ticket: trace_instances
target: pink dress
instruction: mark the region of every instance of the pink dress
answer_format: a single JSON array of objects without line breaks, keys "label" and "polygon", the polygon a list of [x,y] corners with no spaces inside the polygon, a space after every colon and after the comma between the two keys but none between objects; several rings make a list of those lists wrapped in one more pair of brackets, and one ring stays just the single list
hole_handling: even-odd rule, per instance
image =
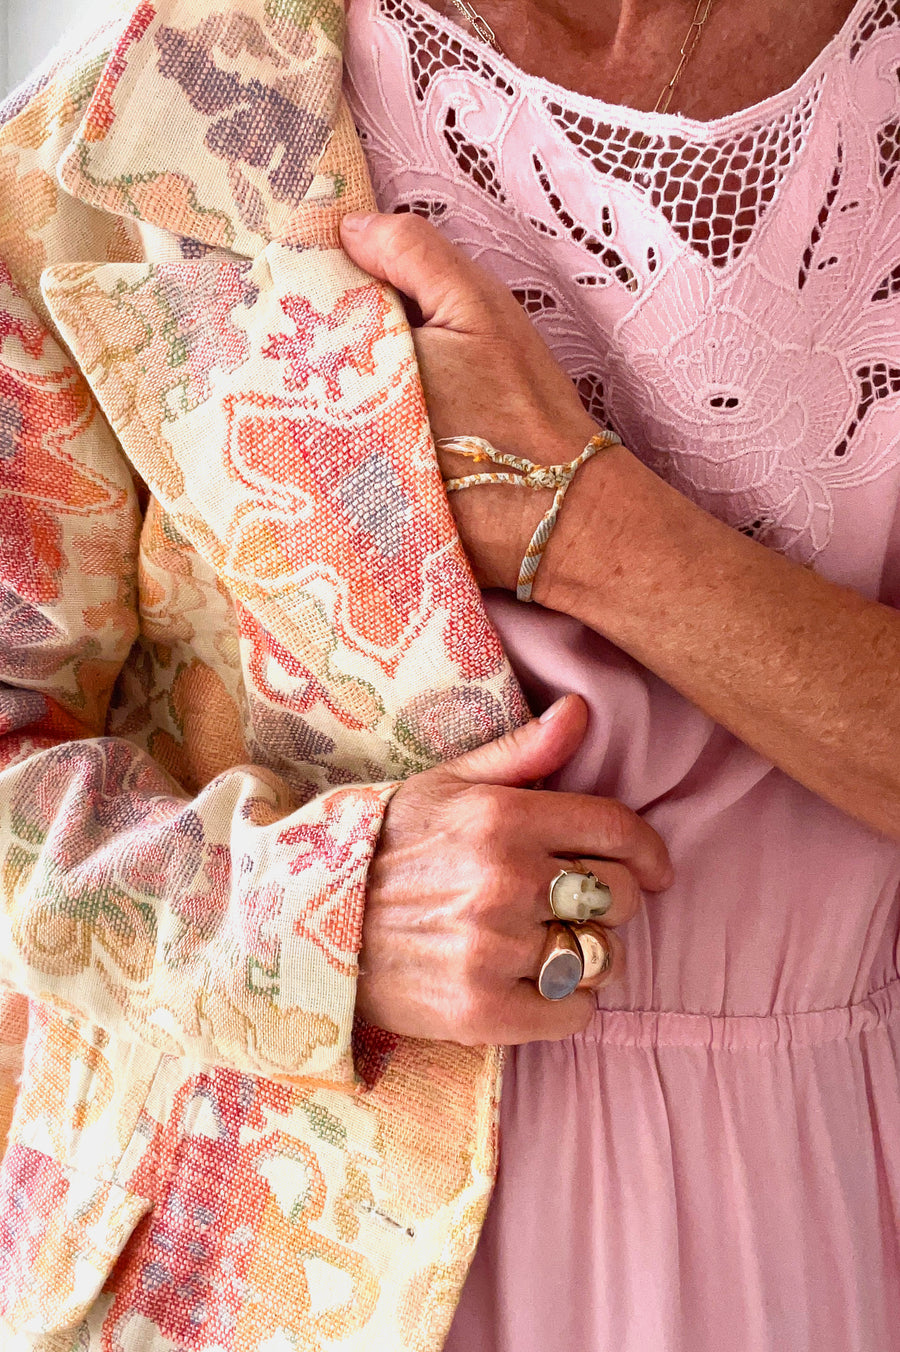
[{"label": "pink dress", "polygon": [[[636,663],[569,619],[494,594],[489,610],[535,708],[564,691],[581,691],[593,711],[588,740],[557,786],[619,797],[643,813],[670,845],[678,881],[622,931],[630,963],[625,981],[602,992],[590,1030],[565,1044],[532,1044],[510,1054],[503,1096],[500,1180],[448,1345],[455,1352],[883,1352],[900,1347],[900,1121],[898,944],[900,848],[838,812],[772,767]],[[513,288],[600,422],[609,422],[642,459],[718,517],[869,596],[900,605],[900,8],[897,0],[859,0],[842,30],[793,87],[744,112],[708,124],[610,106],[527,76],[419,0],[355,0],[350,10],[348,91],[382,207],[420,212]]]}]

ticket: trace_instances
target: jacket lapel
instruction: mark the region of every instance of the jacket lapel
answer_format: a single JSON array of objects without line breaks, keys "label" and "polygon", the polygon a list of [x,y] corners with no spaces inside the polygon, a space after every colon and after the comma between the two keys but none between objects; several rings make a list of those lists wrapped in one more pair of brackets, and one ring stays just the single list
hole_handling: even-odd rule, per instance
[{"label": "jacket lapel", "polygon": [[521,718],[524,707],[462,551],[441,484],[408,326],[396,294],[359,272],[338,246],[337,225],[344,210],[372,203],[359,143],[340,95],[340,13],[324,0],[183,0],[144,0],[125,27],[60,170],[67,189],[89,202],[182,236],[182,262],[80,264],[48,270],[42,279],[47,304],[130,459],[180,532],[209,563],[249,615],[245,630],[266,649],[266,661],[306,679],[339,762],[366,767],[367,778],[419,769],[497,734]]},{"label": "jacket lapel", "polygon": [[[94,205],[168,233],[167,262],[69,264],[43,273],[47,304],[128,456],[165,510],[166,526],[210,562],[235,601],[253,699],[301,713],[329,782],[372,781],[418,771],[498,735],[525,717],[524,701],[484,609],[454,527],[438,471],[410,334],[397,296],[358,271],[338,246],[337,225],[345,210],[373,205],[358,139],[339,93],[341,13],[329,0],[144,0],[130,17],[59,172],[66,190]],[[365,1139],[383,1153],[385,1186],[412,1198],[446,1146],[455,1180],[453,1195],[441,1194],[409,1257],[364,1230],[352,1245],[386,1265],[379,1326],[359,1335],[359,1345],[393,1345],[399,1318],[439,1342],[476,1238],[494,1167],[500,1060],[497,1050],[394,1038],[362,1029],[356,1062],[365,1082]]]},{"label": "jacket lapel", "polygon": [[314,187],[315,173],[336,122],[340,98],[343,13],[339,0],[240,0],[239,7],[226,0],[142,0],[129,19],[98,84],[78,132],[59,168],[62,185],[73,195],[103,210],[139,219],[197,241],[251,257],[272,240],[290,238],[293,219],[310,195],[328,194],[328,183]]}]

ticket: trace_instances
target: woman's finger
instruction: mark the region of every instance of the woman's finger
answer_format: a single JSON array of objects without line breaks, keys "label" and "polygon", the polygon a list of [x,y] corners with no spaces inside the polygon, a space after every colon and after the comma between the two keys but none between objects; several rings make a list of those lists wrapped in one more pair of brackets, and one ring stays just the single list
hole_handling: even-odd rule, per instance
[{"label": "woman's finger", "polygon": [[514,987],[504,992],[492,1014],[498,1033],[498,1041],[504,1045],[516,1045],[532,1041],[559,1040],[572,1036],[584,1030],[594,1010],[594,997],[588,988],[578,988],[569,996],[560,1000],[548,1000],[539,994],[535,981],[525,978]]},{"label": "woman's finger", "polygon": [[[602,914],[590,915],[588,909],[594,901],[593,890],[585,891],[583,907],[579,905],[580,897],[574,896],[574,889],[566,889],[568,894],[565,899],[558,902],[555,914],[560,918],[576,923],[593,918],[608,926],[618,926],[630,920],[641,906],[643,899],[641,890],[633,874],[625,864],[606,859],[580,858],[576,860],[566,859],[552,859],[548,861],[549,878],[546,888],[536,901],[537,917],[545,921],[554,914],[550,902],[550,888],[554,880],[563,869],[575,874],[593,874],[597,881],[609,889],[610,897],[608,908]],[[574,880],[577,887],[577,876]]]},{"label": "woman's finger", "polygon": [[546,950],[546,939],[541,949],[533,973],[498,995],[496,1006],[490,1010],[491,1021],[499,1031],[499,1040],[506,1045],[543,1040],[559,1040],[583,1031],[589,1021],[594,1009],[593,991],[620,978],[625,969],[625,951],[621,940],[609,929],[591,924],[577,927],[574,932],[586,950],[590,949],[590,939],[597,935],[597,946],[609,955],[601,971],[597,962],[589,968],[590,974],[571,995],[559,1000],[548,1000],[538,992],[537,983],[541,962]]},{"label": "woman's finger", "polygon": [[414,301],[421,311],[424,322],[459,332],[480,333],[491,331],[495,326],[491,301],[502,295],[503,305],[510,305],[509,293],[440,234],[432,225],[413,213],[383,214],[348,213],[341,222],[342,244],[353,261],[372,276],[389,283]]},{"label": "woman's finger", "polygon": [[[582,742],[587,724],[587,708],[583,699],[576,695],[567,695],[560,698],[538,718],[534,718],[499,737],[482,744],[444,764],[430,773],[446,783],[446,792],[458,788],[459,784],[507,786],[525,785],[554,772],[569,761]],[[521,811],[529,806],[530,798],[524,798],[519,805]],[[514,819],[505,816],[504,824]]]},{"label": "woman's finger", "polygon": [[670,886],[674,876],[666,846],[655,830],[637,814],[619,801],[586,794],[562,793],[546,790],[497,789],[496,793],[508,799],[507,813],[518,821],[524,837],[560,859],[562,868],[566,859],[603,860],[619,861],[629,868],[640,887],[653,892],[661,891]]},{"label": "woman's finger", "polygon": [[576,927],[575,932],[582,951],[585,965],[583,978],[580,984],[581,989],[596,989],[621,978],[625,969],[625,948],[619,936],[612,930],[595,921]]}]

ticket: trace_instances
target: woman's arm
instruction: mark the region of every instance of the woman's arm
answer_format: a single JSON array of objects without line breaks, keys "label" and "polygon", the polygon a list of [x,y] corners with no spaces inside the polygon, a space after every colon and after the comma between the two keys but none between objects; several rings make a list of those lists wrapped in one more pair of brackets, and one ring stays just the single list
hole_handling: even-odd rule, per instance
[{"label": "woman's arm", "polygon": [[587,464],[567,499],[536,580],[535,599],[549,607],[570,614],[607,636],[784,771],[848,813],[900,840],[900,614],[790,561],[718,521],[655,476],[628,452],[618,449]]},{"label": "woman's arm", "polygon": [[[537,576],[535,600],[571,615],[604,634],[786,772],[845,811],[900,840],[900,614],[824,579],[722,524],[658,479],[622,447],[597,456],[583,468],[569,493]],[[369,218],[361,229],[345,229],[344,242],[356,261],[413,297],[426,321],[416,334],[416,345],[435,435],[483,435],[497,447],[548,463],[573,459],[594,429],[572,387],[510,294],[421,221],[408,216]],[[499,486],[455,492],[450,498],[463,540],[482,585],[514,587],[519,560],[550,496]],[[472,463],[454,458],[447,466],[451,473],[470,472]]]}]

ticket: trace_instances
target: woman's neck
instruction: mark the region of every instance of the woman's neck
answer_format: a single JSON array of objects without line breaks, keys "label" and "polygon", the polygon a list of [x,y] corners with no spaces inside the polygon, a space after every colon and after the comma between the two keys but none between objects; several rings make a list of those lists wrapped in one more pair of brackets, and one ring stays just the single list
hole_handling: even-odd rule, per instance
[{"label": "woman's neck", "polygon": [[[491,26],[503,53],[522,69],[563,86],[610,102],[650,110],[674,73],[696,8],[696,0],[472,0],[475,9]],[[795,0],[714,0],[698,43],[677,84],[670,111],[708,121],[756,103],[792,85],[845,22],[855,0],[810,0],[799,9]],[[428,0],[437,10],[466,28],[466,21],[451,0]]]}]

